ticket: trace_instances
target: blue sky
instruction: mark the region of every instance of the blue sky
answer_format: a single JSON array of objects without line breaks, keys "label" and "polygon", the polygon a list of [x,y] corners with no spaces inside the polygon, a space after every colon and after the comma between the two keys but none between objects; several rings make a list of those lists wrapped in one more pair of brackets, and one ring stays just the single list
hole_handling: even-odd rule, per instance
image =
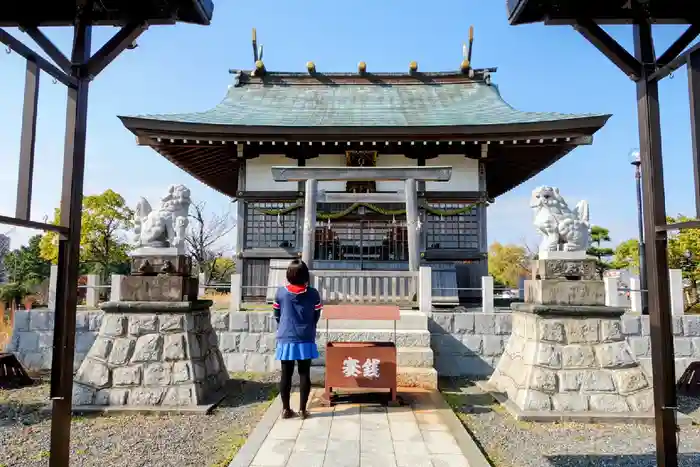
[{"label": "blue sky", "polygon": [[[136,146],[134,136],[121,125],[116,115],[198,111],[210,108],[222,99],[232,79],[229,68],[252,68],[251,29],[256,26],[267,69],[278,71],[304,71],[306,61],[313,60],[320,71],[354,71],[359,60],[367,62],[370,71],[405,71],[413,59],[424,72],[457,70],[470,24],[475,26],[473,67],[499,67],[494,79],[507,103],[525,111],[552,111],[568,113],[610,113],[614,115],[589,147],[582,147],[526,183],[498,199],[489,209],[489,242],[519,243],[536,241],[528,205],[530,190],[542,184],[558,186],[570,205],[581,199],[589,199],[592,222],[610,228],[614,244],[636,235],[636,214],[633,171],[627,155],[638,143],[635,85],[570,27],[508,26],[504,2],[476,0],[434,0],[430,2],[411,0],[358,0],[346,4],[316,0],[239,2],[218,0],[212,26],[151,27],[139,40],[137,50],[125,52],[92,83],[90,97],[85,194],[95,194],[112,187],[134,205],[140,195],[156,201],[170,183],[184,183],[192,189],[194,199],[206,201],[210,210],[227,211],[230,201],[185,174],[149,148]],[[661,84],[664,165],[668,214],[694,213],[687,80],[684,68]],[[63,149],[66,91],[43,73],[40,95],[33,219],[40,220],[59,203]],[[19,55],[0,52],[0,182],[5,191],[0,198],[0,213],[14,214],[25,62]],[[679,34],[680,27],[655,27],[659,55]],[[44,30],[67,54],[72,36],[70,31]],[[607,29],[630,51],[632,43],[630,27]],[[95,50],[117,30],[96,27],[93,36]],[[0,232],[10,231],[15,248],[35,231],[3,228]],[[34,44],[17,30],[10,31],[28,44]]]}]

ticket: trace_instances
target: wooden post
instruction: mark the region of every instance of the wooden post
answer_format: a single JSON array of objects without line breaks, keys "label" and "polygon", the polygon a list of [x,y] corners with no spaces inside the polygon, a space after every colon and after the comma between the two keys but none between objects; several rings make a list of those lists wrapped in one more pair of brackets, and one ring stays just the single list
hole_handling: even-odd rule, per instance
[{"label": "wooden post", "polygon": [[55,312],[56,306],[56,292],[58,277],[58,265],[51,265],[50,270],[49,286],[47,302],[48,309]]},{"label": "wooden post", "polygon": [[110,297],[110,301],[114,302],[115,301],[120,301],[121,295],[121,279],[124,275],[116,274],[112,274],[111,276]]},{"label": "wooden post", "polygon": [[482,276],[482,311],[485,313],[490,313],[494,312],[494,280],[492,276]]},{"label": "wooden post", "polygon": [[311,270],[314,256],[314,247],[316,219],[316,208],[317,186],[318,184],[316,179],[308,179],[305,183],[304,223],[303,236],[303,244],[302,259]]},{"label": "wooden post", "polygon": [[99,300],[99,287],[100,283],[98,275],[91,274],[87,275],[86,290],[86,304],[87,308],[91,309],[98,308]]},{"label": "wooden post", "polygon": [[642,313],[641,296],[641,285],[639,277],[630,277],[630,292],[629,290],[630,297],[630,301],[631,311],[637,313]]},{"label": "wooden post", "polygon": [[618,279],[615,277],[605,277],[603,278],[605,290],[605,306],[618,306]]},{"label": "wooden post", "polygon": [[200,299],[204,297],[206,293],[206,277],[204,273],[199,273],[198,276],[198,298],[201,298]]},{"label": "wooden post", "polygon": [[409,270],[418,272],[420,264],[420,246],[418,226],[418,211],[417,188],[416,179],[408,178],[405,182],[407,231],[408,237],[409,259]]},{"label": "wooden post", "polygon": [[432,268],[427,266],[420,266],[418,278],[419,286],[419,310],[429,316],[431,315],[432,311]]},{"label": "wooden post", "polygon": [[237,272],[231,275],[230,303],[230,312],[237,312],[241,311],[242,295],[242,276],[240,272]]},{"label": "wooden post", "polygon": [[682,269],[669,269],[669,281],[671,305],[671,313],[674,315],[680,315],[684,314],[685,309],[683,287]]}]

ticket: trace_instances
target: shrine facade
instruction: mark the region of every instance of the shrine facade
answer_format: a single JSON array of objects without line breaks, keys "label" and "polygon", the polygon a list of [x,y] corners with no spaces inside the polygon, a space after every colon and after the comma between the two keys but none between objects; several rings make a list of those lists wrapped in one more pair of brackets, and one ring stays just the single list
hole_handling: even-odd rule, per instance
[{"label": "shrine facade", "polygon": [[[231,70],[233,80],[224,99],[211,110],[194,113],[120,117],[124,125],[137,136],[138,144],[150,147],[210,187],[238,201],[238,253],[244,300],[263,299],[281,279],[279,271],[289,259],[303,255],[306,202],[315,204],[315,221],[308,225],[312,230],[310,256],[314,270],[405,271],[423,264],[433,269],[433,296],[451,303],[480,300],[481,277],[487,274],[487,207],[498,197],[535,175],[580,145],[591,145],[593,134],[603,126],[610,115],[576,115],[515,110],[504,101],[492,79],[496,68],[474,69],[464,62],[459,72],[421,73],[413,61],[407,73],[370,73],[362,62],[355,73],[322,73],[310,62],[305,73],[270,73],[259,59],[253,71]],[[274,178],[274,168],[340,169],[333,177]],[[450,168],[448,181],[410,176],[411,168]],[[407,190],[415,190],[417,220],[407,219]],[[344,168],[350,173],[362,168],[368,179],[341,176]],[[413,260],[410,245],[412,225],[416,233]],[[305,193],[310,186],[315,187],[313,198]]]}]

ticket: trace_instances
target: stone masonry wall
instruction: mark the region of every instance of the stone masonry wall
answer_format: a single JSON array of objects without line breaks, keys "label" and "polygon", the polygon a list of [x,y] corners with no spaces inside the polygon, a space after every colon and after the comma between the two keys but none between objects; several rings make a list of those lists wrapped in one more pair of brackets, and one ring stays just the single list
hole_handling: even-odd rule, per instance
[{"label": "stone masonry wall", "polygon": [[[431,343],[434,354],[436,370],[440,376],[490,376],[497,364],[511,333],[511,312],[497,313],[457,313],[443,312],[434,313],[430,321]],[[691,361],[700,360],[700,315],[672,316],[676,364],[676,377],[679,378]],[[648,316],[630,315],[622,316],[622,331],[636,356],[647,372],[651,374],[651,353]]]},{"label": "stone masonry wall", "polygon": [[[511,314],[507,312],[492,313],[470,312],[454,313],[433,313],[429,323],[431,334],[430,342],[399,342],[399,347],[432,346],[436,368],[440,376],[489,376],[497,364],[511,331]],[[274,358],[276,324],[271,313],[212,311],[212,322],[227,369],[231,372],[240,371],[263,372],[277,369]],[[54,316],[51,311],[17,311],[13,335],[9,350],[15,352],[29,370],[49,370],[51,365]],[[673,316],[673,331],[675,336],[676,374],[678,378],[692,360],[700,360],[700,315]],[[651,360],[648,317],[625,315],[622,319],[622,330],[645,369],[650,370]],[[98,310],[77,312],[75,371],[79,366],[94,341],[102,321],[102,312]],[[392,332],[386,332],[386,336],[374,336],[391,340]],[[414,338],[398,335],[400,340]]]}]

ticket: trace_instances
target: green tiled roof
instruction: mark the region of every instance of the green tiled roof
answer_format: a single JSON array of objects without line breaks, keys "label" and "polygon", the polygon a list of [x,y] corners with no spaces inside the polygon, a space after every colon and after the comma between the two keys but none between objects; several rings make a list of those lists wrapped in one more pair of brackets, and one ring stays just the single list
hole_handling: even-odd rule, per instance
[{"label": "green tiled roof", "polygon": [[550,112],[525,112],[514,109],[503,100],[496,86],[481,81],[441,84],[417,82],[413,84],[375,84],[364,82],[358,84],[300,85],[278,82],[254,82],[232,85],[223,101],[211,110],[201,112],[174,114],[142,115],[135,118],[173,122],[241,126],[309,127],[412,127],[496,125],[547,122],[602,116],[598,114],[566,114]]}]

